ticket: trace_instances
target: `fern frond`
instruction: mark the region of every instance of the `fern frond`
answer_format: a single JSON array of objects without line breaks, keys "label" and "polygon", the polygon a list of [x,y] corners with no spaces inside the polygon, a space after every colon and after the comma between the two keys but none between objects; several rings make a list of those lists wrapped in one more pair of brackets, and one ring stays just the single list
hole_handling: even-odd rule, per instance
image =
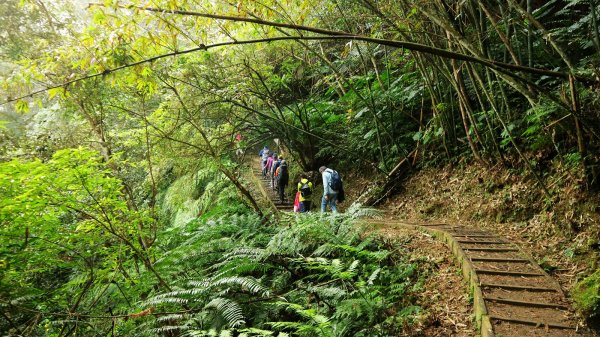
[{"label": "fern frond", "polygon": [[385,260],[389,257],[391,253],[387,250],[369,251],[364,250],[359,253],[359,257],[364,258],[366,258],[372,261],[380,262]]},{"label": "fern frond", "polygon": [[234,276],[230,277],[226,277],[218,279],[214,279],[199,281],[189,281],[188,284],[193,287],[197,287],[201,289],[212,289],[224,286],[237,286],[243,289],[248,291],[253,294],[259,294],[264,297],[269,296],[269,289],[264,286],[258,281],[256,279],[249,277]]},{"label": "fern frond", "polygon": [[269,296],[269,289],[262,285],[260,282],[253,278],[249,277],[244,277],[235,276],[231,277],[228,277],[216,280],[211,285],[211,287],[217,287],[226,285],[230,286],[235,285],[247,290],[254,294],[259,294],[264,297]]},{"label": "fern frond", "polygon": [[245,324],[245,320],[242,313],[243,311],[241,307],[237,302],[224,298],[215,298],[208,303],[204,308],[212,308],[216,309],[227,322],[228,325],[233,328],[241,326]]},{"label": "fern frond", "polygon": [[312,286],[308,286],[307,289],[309,292],[317,294],[324,299],[339,300],[343,298],[348,295],[346,290],[338,287],[328,286],[330,287]]},{"label": "fern frond", "polygon": [[189,301],[186,299],[182,298],[170,297],[163,296],[161,297],[154,297],[147,300],[144,303],[145,306],[155,306],[157,305],[169,303],[174,304],[187,304]]},{"label": "fern frond", "polygon": [[331,260],[331,265],[334,269],[337,272],[335,273],[339,273],[341,272],[343,268],[343,264],[341,260],[339,259],[335,259]]},{"label": "fern frond", "polygon": [[321,245],[316,249],[313,251],[313,255],[318,256],[330,256],[335,253],[338,249],[338,246],[328,242]]},{"label": "fern frond", "polygon": [[368,285],[372,285],[373,284],[375,280],[378,276],[381,271],[381,268],[378,268],[368,277],[367,282]]},{"label": "fern frond", "polygon": [[34,299],[42,295],[37,294],[39,295],[27,295],[15,298],[10,301],[10,304],[13,305],[19,305],[21,304],[30,302],[30,300]]},{"label": "fern frond", "polygon": [[265,254],[265,250],[261,248],[253,247],[244,247],[238,248],[233,249],[230,253],[228,253],[223,256],[225,260],[229,260],[235,258],[247,258],[253,260],[259,260]]},{"label": "fern frond", "polygon": [[192,330],[188,331],[182,336],[186,337],[218,337],[218,333],[216,329],[211,329],[209,330]]},{"label": "fern frond", "polygon": [[306,324],[298,322],[282,321],[280,322],[270,322],[269,325],[276,329],[289,330],[298,330],[302,327],[306,325]]},{"label": "fern frond", "polygon": [[361,207],[363,206],[359,203],[354,203],[347,209],[345,214],[351,218],[352,219],[356,219],[370,217],[378,217],[382,216],[383,212],[380,210],[373,208]]},{"label": "fern frond", "polygon": [[153,329],[153,333],[154,332],[157,334],[163,334],[168,332],[179,331],[183,329],[185,327],[179,326],[161,326],[161,327]]},{"label": "fern frond", "polygon": [[214,266],[219,266],[220,272],[214,276],[216,278],[220,278],[226,276],[239,275],[241,276],[257,272],[264,274],[271,270],[272,266],[268,264],[245,260],[232,260],[220,263]]},{"label": "fern frond", "polygon": [[[218,333],[216,329],[197,331],[193,331],[189,332],[184,335],[186,337],[226,337],[230,336],[245,337],[272,337],[276,334],[272,331],[262,329],[254,328],[243,328],[245,329],[222,330]],[[275,337],[289,337],[289,334],[281,332]]]},{"label": "fern frond", "polygon": [[358,260],[354,260],[351,265],[350,265],[346,271],[346,272],[354,275],[356,274],[356,270],[360,263],[360,261]]},{"label": "fern frond", "polygon": [[170,315],[166,315],[158,317],[157,320],[159,322],[169,321],[174,320],[179,320],[184,318],[186,316],[183,314],[168,314]]}]

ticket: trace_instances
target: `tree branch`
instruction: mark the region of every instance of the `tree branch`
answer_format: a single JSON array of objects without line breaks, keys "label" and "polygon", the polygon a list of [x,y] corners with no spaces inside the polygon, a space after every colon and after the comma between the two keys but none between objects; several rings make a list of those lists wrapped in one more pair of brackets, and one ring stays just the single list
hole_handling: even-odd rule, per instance
[{"label": "tree branch", "polygon": [[[422,52],[436,55],[447,58],[479,63],[488,66],[493,66],[505,69],[568,79],[569,73],[553,71],[545,69],[526,67],[472,56],[412,42],[383,39],[372,38],[342,31],[335,31],[314,27],[301,25],[276,22],[255,18],[214,14],[181,10],[168,10],[159,8],[135,6],[134,5],[124,6],[116,6],[116,8],[131,9],[177,15],[194,16],[221,20],[252,23],[269,26],[293,29],[299,32],[303,31],[326,35],[334,37],[342,37],[345,39],[352,39],[384,45],[407,49],[413,51]],[[577,79],[583,82],[598,82],[597,80],[578,75]],[[97,6],[104,7],[104,4],[98,3],[90,3],[89,6]],[[300,35],[299,40],[311,39]]]},{"label": "tree branch", "polygon": [[[61,88],[77,82],[107,75],[117,71],[169,57],[186,54],[223,46],[253,44],[286,40],[356,40],[410,50],[412,51],[435,55],[445,58],[476,63],[509,75],[514,76],[510,71],[520,71],[533,74],[568,79],[569,73],[548,70],[515,65],[454,52],[443,49],[412,42],[374,38],[343,32],[333,31],[312,27],[272,22],[259,19],[231,16],[217,15],[185,11],[170,11],[152,8],[131,7],[120,6],[124,8],[137,8],[142,10],[183,15],[191,15],[217,19],[255,23],[264,25],[294,29],[300,31],[305,31],[328,35],[329,36],[285,36],[239,41],[231,41],[199,46],[194,48],[159,55],[92,74],[81,77],[55,85],[46,87],[16,98],[8,98],[2,105],[34,96],[52,89]],[[584,76],[576,75],[577,80],[587,84],[598,83],[598,80]],[[90,4],[92,5],[103,6],[102,4]]]}]

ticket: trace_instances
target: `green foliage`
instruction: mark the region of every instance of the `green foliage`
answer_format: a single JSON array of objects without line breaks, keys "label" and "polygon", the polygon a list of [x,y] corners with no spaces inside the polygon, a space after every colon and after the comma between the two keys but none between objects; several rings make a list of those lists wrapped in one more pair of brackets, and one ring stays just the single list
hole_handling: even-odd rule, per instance
[{"label": "green foliage", "polygon": [[[379,162],[381,168],[389,168],[400,158],[408,153],[412,147],[416,139],[410,134],[418,131],[419,126],[410,112],[420,106],[424,88],[415,73],[410,70],[410,63],[403,68],[393,72],[385,71],[379,79],[374,71],[362,76],[355,76],[352,82],[354,86],[340,100],[350,107],[347,126],[351,132],[345,134],[343,142],[360,158],[364,158],[366,162]],[[379,147],[378,152],[372,150]]]},{"label": "green foliage", "polygon": [[539,105],[527,111],[525,121],[525,129],[521,135],[523,140],[532,151],[538,151],[547,148],[551,145],[551,141],[550,136],[546,130],[546,126],[551,122],[551,118],[556,115],[557,111],[556,107],[551,105]]},{"label": "green foliage", "polygon": [[[0,86],[8,98],[20,97],[42,86],[70,82],[66,86],[49,90],[47,99],[16,99],[14,105],[2,108],[0,183],[0,295],[15,302],[1,305],[13,315],[15,324],[2,321],[0,329],[30,329],[33,334],[58,335],[62,330],[74,335],[109,334],[149,336],[179,332],[192,336],[381,336],[400,335],[399,329],[419,313],[410,293],[418,290],[423,280],[415,263],[390,258],[389,248],[374,238],[363,239],[344,218],[308,217],[284,219],[289,228],[268,227],[245,206],[254,202],[241,177],[243,157],[233,161],[233,153],[279,137],[286,156],[292,156],[304,172],[325,164],[344,169],[373,168],[387,174],[410,153],[416,153],[418,166],[477,159],[492,165],[518,154],[523,164],[536,157],[533,167],[543,168],[543,157],[561,153],[568,169],[587,163],[577,151],[577,141],[584,139],[589,154],[597,153],[599,96],[595,87],[576,83],[581,110],[571,112],[570,84],[562,78],[519,72],[507,74],[472,62],[451,60],[442,55],[417,53],[362,41],[334,40],[282,41],[249,45],[239,44],[181,54],[185,50],[215,43],[298,35],[299,31],[246,23],[170,14],[169,10],[201,10],[188,0],[155,0],[151,4],[164,12],[121,7],[113,0],[91,6],[87,14],[76,12],[87,22],[71,24],[70,9],[61,2],[7,0],[0,4],[0,13],[8,32],[0,35]],[[201,11],[320,27],[385,39],[410,41],[474,57],[592,77],[598,61],[598,3],[590,0],[546,1],[532,12],[539,25],[519,13],[519,3],[470,1],[455,3],[380,0],[373,4],[346,0],[319,3],[306,1],[209,1]],[[62,317],[54,312],[127,315],[128,320],[111,320]],[[573,116],[579,117],[584,135],[578,139]],[[95,151],[65,149],[84,144]],[[39,314],[39,320],[28,321],[32,313]],[[94,73],[92,79],[73,81]]]},{"label": "green foliage", "polygon": [[[43,6],[33,1],[13,0],[5,0],[0,5],[0,17],[3,23],[3,33],[0,37],[0,57],[13,61],[18,61],[23,57],[32,57],[39,56],[39,52],[52,45],[59,42],[59,35],[57,30],[62,29],[71,21],[70,15],[73,11],[72,4],[66,1],[58,1],[50,3]],[[47,17],[51,11],[54,15],[62,17],[62,20],[53,21],[54,19]]]},{"label": "green foliage", "polygon": [[[190,336],[209,336],[216,333],[245,332],[250,328],[275,336],[288,333],[300,336],[386,336],[398,332],[397,321],[411,317],[419,310],[405,309],[415,305],[409,297],[411,285],[419,277],[416,267],[404,261],[392,263],[388,252],[376,238],[361,239],[360,234],[348,220],[341,217],[310,216],[292,219],[289,227],[274,228],[261,226],[258,219],[252,216],[229,216],[213,220],[194,221],[184,228],[180,228],[178,237],[189,238],[184,242],[171,241],[166,256],[157,263],[157,268],[173,273],[183,273],[188,276],[175,278],[176,290],[157,294],[145,301],[145,306],[159,310],[177,312],[185,307],[193,313],[177,321],[176,329]],[[388,313],[398,312],[397,317]]]},{"label": "green foliage", "polygon": [[594,273],[577,283],[572,292],[572,295],[578,308],[587,314],[591,316],[597,315],[600,309],[600,271],[596,270]]},{"label": "green foliage", "polygon": [[[139,258],[143,257],[141,244],[132,238],[145,235],[140,229],[152,221],[144,212],[130,211],[122,195],[122,182],[111,175],[107,165],[96,152],[80,149],[68,149],[56,153],[49,162],[16,160],[0,164],[0,189],[2,197],[0,201],[0,260],[4,261],[0,272],[0,293],[3,298],[12,298],[20,309],[13,313],[15,322],[26,323],[32,311],[38,312],[51,322],[56,322],[52,315],[44,316],[45,311],[52,312],[61,311],[64,307],[94,306],[101,302],[109,302],[107,298],[99,298],[118,291],[110,283],[116,276],[114,272],[123,257],[130,254]],[[23,303],[17,298],[28,298]]]},{"label": "green foliage", "polygon": [[[169,222],[175,226],[181,226],[185,225],[195,218],[208,212],[215,213],[225,213],[224,207],[231,213],[244,209],[243,205],[239,203],[238,196],[235,188],[227,178],[220,172],[209,166],[207,166],[192,174],[187,174],[176,179],[161,195],[162,203],[161,211],[166,213],[164,214],[169,217]],[[220,208],[215,206],[220,204]]]}]

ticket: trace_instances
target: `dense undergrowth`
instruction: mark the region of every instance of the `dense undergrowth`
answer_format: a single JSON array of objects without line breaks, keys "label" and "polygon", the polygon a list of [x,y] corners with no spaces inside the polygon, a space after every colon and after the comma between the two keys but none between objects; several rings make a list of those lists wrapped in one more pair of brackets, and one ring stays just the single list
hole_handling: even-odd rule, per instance
[{"label": "dense undergrowth", "polygon": [[156,322],[146,322],[154,327],[148,334],[176,329],[190,336],[205,336],[245,333],[249,336],[389,336],[401,332],[403,324],[409,324],[420,311],[411,293],[418,291],[421,280],[417,266],[406,261],[401,247],[385,247],[375,238],[362,239],[348,217],[323,217],[317,215],[287,219],[288,226],[264,226],[256,216],[248,215],[232,216],[224,215],[217,218],[192,221],[178,233],[179,240],[173,238],[165,248],[168,252],[157,263],[158,268],[163,267],[185,275],[172,284],[172,291],[155,294],[144,301],[145,307],[154,307],[156,312],[181,312],[156,318]]},{"label": "dense undergrowth", "polygon": [[[316,214],[301,216],[290,215],[281,220],[266,222],[244,205],[229,182],[215,169],[207,166],[196,173],[168,179],[158,197],[162,217],[171,224],[157,231],[149,248],[152,215],[129,210],[120,199],[121,180],[112,177],[96,153],[80,149],[60,151],[48,163],[16,161],[0,164],[0,191],[11,198],[2,200],[0,218],[3,223],[0,277],[0,308],[7,319],[0,321],[0,329],[9,335],[61,336],[67,330],[82,336],[94,336],[99,333],[123,336],[232,336],[387,336],[399,334],[418,319],[422,310],[416,302],[416,296],[431,273],[411,259],[402,245],[383,241],[374,236],[365,237],[351,220],[362,211],[335,216]],[[95,207],[78,208],[93,199]],[[64,310],[77,310],[77,314],[63,315]],[[141,220],[142,226],[130,226]],[[77,298],[74,307],[70,298]]]}]

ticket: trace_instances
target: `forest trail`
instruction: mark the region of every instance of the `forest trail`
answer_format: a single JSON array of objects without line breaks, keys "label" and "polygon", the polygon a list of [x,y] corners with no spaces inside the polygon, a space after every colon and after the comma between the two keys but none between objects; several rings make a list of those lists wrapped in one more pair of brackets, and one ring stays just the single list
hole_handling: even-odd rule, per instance
[{"label": "forest trail", "polygon": [[523,250],[508,240],[488,231],[459,225],[439,224],[412,224],[400,221],[369,219],[368,223],[378,226],[391,227],[408,227],[427,232],[447,244],[462,268],[463,275],[468,282],[473,299],[475,314],[481,325],[481,336],[550,336],[596,336],[581,327],[569,300],[565,295],[557,281],[551,277]]},{"label": "forest trail", "polygon": [[262,172],[258,168],[260,164],[258,160],[253,161],[253,178],[255,179],[255,183],[258,183],[258,186],[263,197],[264,197],[269,201],[270,205],[274,210],[283,211],[293,211],[293,200],[287,200],[283,203],[279,203],[279,197],[276,190],[271,187],[271,180],[262,176]]},{"label": "forest trail", "polygon": [[[376,228],[406,227],[425,232],[444,242],[452,251],[462,270],[464,278],[468,281],[473,300],[474,312],[483,337],[533,336],[556,337],[592,337],[597,335],[580,326],[580,321],[571,306],[571,302],[565,295],[557,281],[550,276],[522,249],[508,240],[489,231],[459,225],[441,224],[415,224],[389,219],[367,219],[366,223]],[[262,194],[269,199],[273,209],[279,211],[292,211],[293,203],[278,204],[278,194],[271,188],[269,179],[263,178],[256,161],[253,172]]]}]

